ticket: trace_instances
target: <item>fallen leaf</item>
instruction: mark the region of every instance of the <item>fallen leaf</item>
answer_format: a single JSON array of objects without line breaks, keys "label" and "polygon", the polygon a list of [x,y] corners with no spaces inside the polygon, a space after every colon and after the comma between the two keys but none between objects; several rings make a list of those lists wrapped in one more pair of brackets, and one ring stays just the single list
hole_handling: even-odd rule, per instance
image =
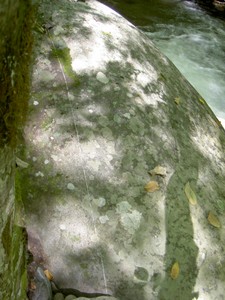
[{"label": "fallen leaf", "polygon": [[102,31],[102,34],[106,36],[110,36],[111,37],[112,36],[110,32],[106,32]]},{"label": "fallen leaf", "polygon": [[208,220],[211,225],[217,228],[220,228],[221,226],[221,224],[217,216],[216,216],[211,212],[209,212],[208,216]]},{"label": "fallen leaf", "polygon": [[174,100],[174,101],[178,106],[181,102],[181,99],[178,97],[177,96]]},{"label": "fallen leaf", "polygon": [[35,282],[31,281],[30,285],[30,289],[33,290],[37,289],[36,288],[36,286]]},{"label": "fallen leaf", "polygon": [[159,186],[158,182],[154,181],[151,181],[145,186],[145,190],[148,192],[156,192],[154,191],[159,190]]},{"label": "fallen leaf", "polygon": [[175,262],[172,267],[171,270],[170,275],[172,279],[176,279],[179,275],[180,271],[179,263],[177,262]]},{"label": "fallen leaf", "polygon": [[44,272],[46,277],[47,277],[49,281],[52,281],[53,280],[53,276],[50,271],[46,269]]},{"label": "fallen leaf", "polygon": [[160,166],[156,166],[153,170],[149,171],[149,174],[153,176],[155,175],[166,176],[166,168],[163,167],[159,165]]},{"label": "fallen leaf", "polygon": [[201,98],[199,98],[199,102],[204,105],[205,103],[205,101]]},{"label": "fallen leaf", "polygon": [[188,181],[185,186],[185,189],[184,190],[186,195],[188,199],[190,204],[195,205],[197,204],[197,199],[195,194],[193,190],[191,189],[190,184]]}]

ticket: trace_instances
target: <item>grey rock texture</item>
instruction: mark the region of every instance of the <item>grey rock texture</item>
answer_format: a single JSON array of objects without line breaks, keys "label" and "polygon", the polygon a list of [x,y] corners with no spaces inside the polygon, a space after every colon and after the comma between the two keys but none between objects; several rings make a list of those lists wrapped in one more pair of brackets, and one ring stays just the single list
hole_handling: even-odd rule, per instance
[{"label": "grey rock texture", "polygon": [[[30,165],[22,171],[24,186],[23,195],[26,208],[27,227],[39,235],[46,257],[46,265],[53,275],[55,281],[60,288],[74,288],[91,294],[96,293],[110,294],[121,300],[132,299],[199,299],[204,300],[223,299],[225,277],[224,266],[225,161],[224,155],[225,135],[216,118],[204,101],[167,58],[160,53],[146,36],[123,18],[105,6],[94,1],[79,2],[69,1],[42,1],[41,8],[43,33],[36,34],[36,63],[33,74],[33,86],[29,120],[25,131],[26,155],[20,158]],[[197,199],[197,205],[190,205],[184,190],[188,181]],[[220,219],[221,228],[214,228],[206,218],[210,210]],[[171,278],[171,269],[175,261],[179,263],[180,271],[176,279]],[[159,184],[153,193],[145,190],[150,180]],[[148,174],[157,166],[163,166],[164,174]],[[50,21],[52,29],[44,29]]]}]

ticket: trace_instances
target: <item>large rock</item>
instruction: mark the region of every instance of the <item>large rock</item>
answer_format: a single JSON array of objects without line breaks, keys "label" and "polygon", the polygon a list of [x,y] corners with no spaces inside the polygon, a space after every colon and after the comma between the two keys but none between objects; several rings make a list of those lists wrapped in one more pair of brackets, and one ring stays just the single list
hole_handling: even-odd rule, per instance
[{"label": "large rock", "polygon": [[[30,105],[30,116],[25,135],[28,156],[21,158],[29,163],[29,167],[23,170],[24,196],[28,229],[38,235],[45,253],[44,264],[52,273],[58,288],[72,288],[92,294],[98,293],[109,294],[121,299],[223,299],[225,277],[224,266],[225,161],[224,157],[225,143],[224,131],[206,103],[168,59],[157,50],[147,36],[109,8],[94,1],[87,2],[57,1],[43,1],[40,11],[42,15],[39,27],[36,64],[33,75],[33,89]],[[210,210],[220,221],[219,228],[212,226],[207,219]],[[180,272],[170,270],[175,262],[179,264]],[[157,166],[163,167],[148,174]]]}]

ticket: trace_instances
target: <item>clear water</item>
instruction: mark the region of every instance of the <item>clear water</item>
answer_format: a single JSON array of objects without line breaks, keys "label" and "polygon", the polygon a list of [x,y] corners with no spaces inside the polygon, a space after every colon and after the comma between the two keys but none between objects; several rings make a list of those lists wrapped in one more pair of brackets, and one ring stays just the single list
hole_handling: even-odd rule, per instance
[{"label": "clear water", "polygon": [[111,1],[111,6],[126,17],[132,22],[138,26],[148,34],[156,45],[177,67],[207,102],[225,127],[225,19],[219,18],[210,14],[204,9],[194,2],[190,1],[160,0],[127,1]]}]

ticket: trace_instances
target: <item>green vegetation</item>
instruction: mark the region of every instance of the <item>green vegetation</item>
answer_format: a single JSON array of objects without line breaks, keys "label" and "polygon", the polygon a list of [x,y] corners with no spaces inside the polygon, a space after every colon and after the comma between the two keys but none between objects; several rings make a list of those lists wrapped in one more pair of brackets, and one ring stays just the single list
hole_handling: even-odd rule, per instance
[{"label": "green vegetation", "polygon": [[58,40],[54,41],[52,40],[53,46],[54,44],[51,54],[51,56],[59,60],[59,61],[62,65],[65,73],[72,82],[72,85],[76,87],[77,86],[80,84],[80,81],[77,75],[72,68],[72,59],[70,54],[70,50],[67,46],[63,40]]},{"label": "green vegetation", "polygon": [[30,62],[31,58],[32,36],[31,31],[33,19],[33,9],[29,1],[17,1],[10,7],[3,3],[3,13],[4,11],[4,7],[9,10],[5,12],[6,18],[2,18],[0,26],[0,75],[0,145],[1,147],[8,144],[15,146],[18,138],[21,134],[21,130],[25,121],[28,104],[30,81]]},{"label": "green vegetation", "polygon": [[[26,251],[25,246],[27,242],[25,236],[24,228],[14,225],[14,217],[12,213],[8,218],[7,222],[2,234],[2,242],[6,257],[6,264],[2,267],[0,277],[0,283],[1,287],[5,287],[0,291],[2,292],[1,297],[2,300],[15,299],[26,299],[27,278],[26,265]],[[22,295],[17,294],[20,290]]]},{"label": "green vegetation", "polygon": [[[0,14],[0,150],[3,158],[1,166],[2,173],[7,179],[2,184],[2,194],[0,198],[1,213],[0,258],[0,300],[26,300],[27,279],[26,262],[26,246],[27,242],[24,228],[20,227],[15,224],[15,209],[13,201],[13,190],[15,170],[15,164],[14,157],[15,149],[22,134],[23,125],[25,123],[30,91],[30,82],[32,47],[32,27],[34,16],[34,9],[30,0],[16,0],[12,1],[6,0],[2,0]],[[16,178],[16,193],[15,198],[16,206],[21,204],[20,192],[18,178]]]}]

